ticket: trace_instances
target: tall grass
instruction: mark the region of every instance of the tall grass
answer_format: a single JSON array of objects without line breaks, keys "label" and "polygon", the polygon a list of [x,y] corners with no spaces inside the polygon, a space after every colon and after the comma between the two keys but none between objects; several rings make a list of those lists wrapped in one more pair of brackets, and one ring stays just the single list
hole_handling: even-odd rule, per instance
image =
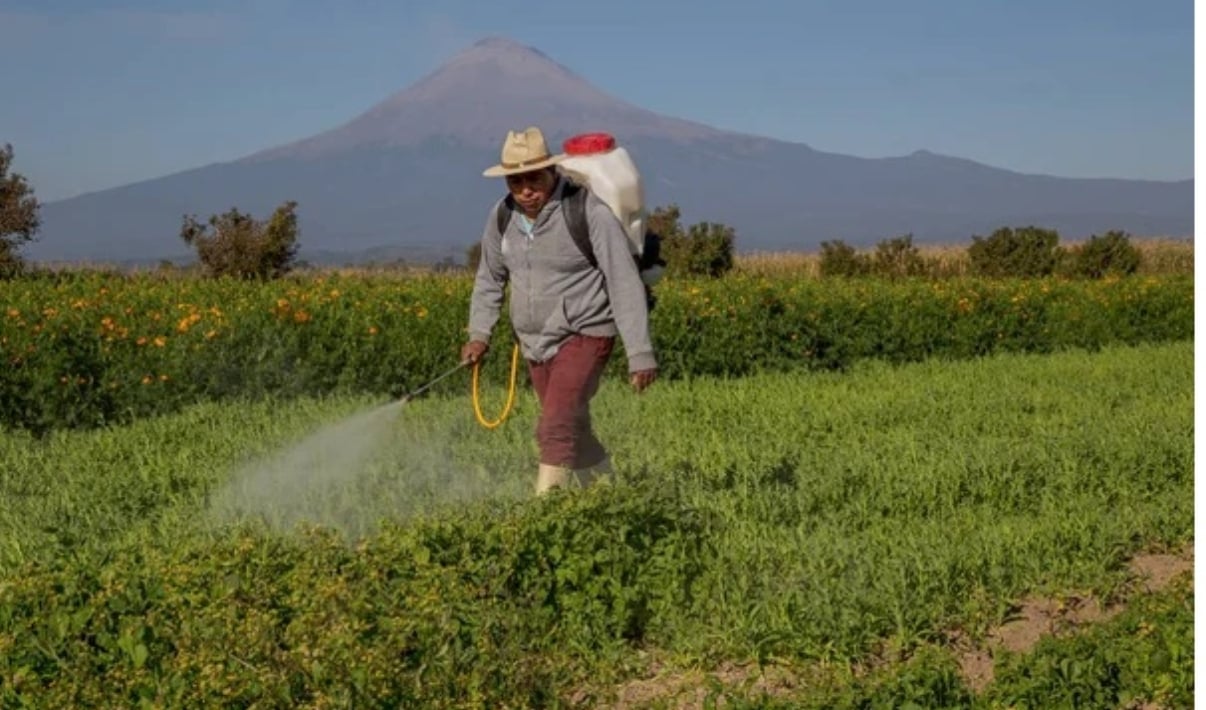
[{"label": "tall grass", "polygon": [[[756,251],[737,254],[733,270],[738,273],[768,277],[794,277],[804,279],[822,279],[819,251]],[[1141,259],[1138,274],[1143,276],[1193,274],[1193,240],[1158,237],[1131,238],[1131,243],[1138,249]],[[974,276],[966,244],[918,244],[917,250],[925,265],[924,272],[928,278],[946,279]],[[1088,240],[1068,240],[1060,243],[1063,248],[1073,249],[1084,244]],[[868,246],[855,250],[863,254],[874,254],[875,246]]]}]

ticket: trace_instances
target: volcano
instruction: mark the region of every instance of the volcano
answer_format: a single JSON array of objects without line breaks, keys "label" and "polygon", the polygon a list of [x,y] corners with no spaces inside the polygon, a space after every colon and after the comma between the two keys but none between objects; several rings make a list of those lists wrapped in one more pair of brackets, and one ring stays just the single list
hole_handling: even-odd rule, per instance
[{"label": "volcano", "polygon": [[719,221],[735,228],[737,250],[815,250],[823,240],[841,239],[853,245],[870,245],[882,239],[913,233],[915,242],[965,242],[1003,226],[1034,225],[1057,229],[1066,240],[1119,228],[1137,235],[1190,236],[1193,228],[1193,182],[1071,178],[1020,173],[922,150],[902,157],[864,158],[817,150],[805,144],[733,132],[647,110],[608,94],[538,50],[504,38],[488,38],[468,47],[421,80],[329,130],[243,157],[45,204],[40,238],[24,251],[34,261],[92,261],[131,263],[191,259],[178,234],[185,213],[204,218],[232,207],[264,217],[285,200],[298,201],[301,257],[316,263],[463,258],[466,248],[480,238],[490,205],[503,188],[501,181],[481,178],[481,170],[497,161],[505,132],[538,125],[554,147],[575,133],[601,131],[613,134],[629,151],[644,177],[648,207],[677,203],[686,222]]}]

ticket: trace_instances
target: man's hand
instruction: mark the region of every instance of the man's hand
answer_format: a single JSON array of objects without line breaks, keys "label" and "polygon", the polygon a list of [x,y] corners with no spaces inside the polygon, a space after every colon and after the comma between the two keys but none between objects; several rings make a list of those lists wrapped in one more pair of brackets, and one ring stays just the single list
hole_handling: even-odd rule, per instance
[{"label": "man's hand", "polygon": [[630,375],[630,384],[637,393],[643,392],[648,386],[652,384],[657,377],[657,369],[650,369],[635,372]]},{"label": "man's hand", "polygon": [[467,343],[462,347],[461,354],[461,362],[468,362],[472,364],[476,363],[483,358],[489,349],[489,345],[483,341],[474,340]]}]

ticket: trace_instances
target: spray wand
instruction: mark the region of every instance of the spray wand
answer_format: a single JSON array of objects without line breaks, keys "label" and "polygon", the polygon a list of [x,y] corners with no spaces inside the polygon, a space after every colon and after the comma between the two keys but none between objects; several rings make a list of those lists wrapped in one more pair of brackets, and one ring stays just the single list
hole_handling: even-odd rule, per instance
[{"label": "spray wand", "polygon": [[479,399],[479,379],[480,361],[474,362],[468,359],[462,361],[452,368],[410,393],[403,396],[401,402],[407,402],[442,380],[450,376],[469,364],[473,364],[472,397],[475,414],[478,421],[482,426],[488,429],[493,429],[497,427],[506,419],[513,407],[515,399],[520,349],[517,343],[513,349],[507,400],[503,410],[497,420],[487,421],[482,412]]},{"label": "spray wand", "polygon": [[404,403],[409,401],[439,382],[455,373],[470,363],[470,360],[465,359],[452,368],[415,390],[403,396],[400,401]]}]

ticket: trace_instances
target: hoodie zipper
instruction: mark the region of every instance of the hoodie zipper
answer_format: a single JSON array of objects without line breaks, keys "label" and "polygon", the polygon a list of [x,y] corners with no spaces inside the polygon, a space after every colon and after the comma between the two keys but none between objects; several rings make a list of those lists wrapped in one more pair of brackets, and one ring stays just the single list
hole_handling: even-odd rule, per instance
[{"label": "hoodie zipper", "polygon": [[527,288],[526,301],[528,316],[528,324],[532,323],[534,319],[533,300],[534,302],[533,274],[530,255],[534,239],[535,221],[529,221],[525,215],[519,212],[520,230],[524,236],[524,262],[526,274],[526,284]]}]

